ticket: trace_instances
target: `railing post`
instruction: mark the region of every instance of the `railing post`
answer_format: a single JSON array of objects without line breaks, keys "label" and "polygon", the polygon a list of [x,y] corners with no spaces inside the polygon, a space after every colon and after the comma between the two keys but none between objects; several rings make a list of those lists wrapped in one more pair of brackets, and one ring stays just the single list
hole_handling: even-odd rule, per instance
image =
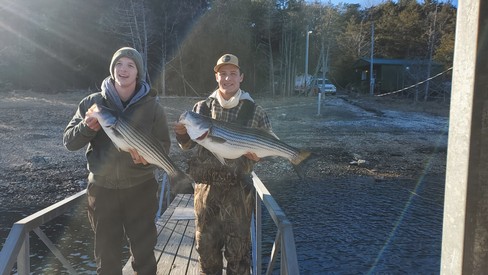
[{"label": "railing post", "polygon": [[[26,274],[30,274],[30,243],[29,241],[30,231],[35,230],[40,226],[65,213],[80,201],[86,197],[86,189],[85,189],[69,197],[16,222],[13,226],[0,252],[0,274],[5,275],[10,274],[16,262],[17,264],[17,273],[21,275]],[[39,229],[41,240],[43,239],[44,234]],[[50,245],[43,240],[46,245]],[[55,257],[59,258],[55,253]]]},{"label": "railing post", "polygon": [[256,267],[256,274],[259,275],[261,274],[262,266],[262,206],[261,201],[257,195],[256,196],[256,234],[257,248],[256,252],[257,256]]},{"label": "railing post", "polygon": [[30,249],[29,232],[25,232],[24,240],[18,255],[17,258],[17,270],[18,274],[22,275],[26,274],[24,275],[30,274],[30,260],[29,253]]},{"label": "railing post", "polygon": [[317,116],[320,116],[321,114],[321,98],[322,94],[319,90],[318,94],[317,109]]},{"label": "railing post", "polygon": [[291,223],[289,221],[282,223],[282,236],[281,234],[282,242],[281,259],[281,263],[286,263],[286,267],[282,265],[282,271],[285,270],[286,272],[281,274],[299,274],[298,263],[296,252],[296,248],[294,238],[293,231]]},{"label": "railing post", "polygon": [[[295,275],[299,274],[298,263],[292,225],[282,210],[273,198],[267,189],[254,172],[252,172],[253,178],[253,183],[256,190],[256,202],[260,201],[258,206],[256,203],[256,215],[259,215],[259,230],[255,230],[261,235],[261,203],[265,206],[268,211],[278,230],[272,249],[266,274],[271,274],[273,270],[273,267],[279,253],[281,252],[281,274],[286,274]],[[262,236],[259,236],[259,249],[261,249]],[[260,251],[258,259],[261,261],[262,256]],[[261,268],[261,262],[258,267]]]}]

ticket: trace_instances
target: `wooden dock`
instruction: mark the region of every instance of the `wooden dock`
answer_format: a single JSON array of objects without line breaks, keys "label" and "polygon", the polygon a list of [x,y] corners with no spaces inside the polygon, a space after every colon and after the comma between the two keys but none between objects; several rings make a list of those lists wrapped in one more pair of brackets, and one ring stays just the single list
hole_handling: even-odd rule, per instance
[{"label": "wooden dock", "polygon": [[[299,274],[298,263],[292,225],[257,175],[253,172],[253,181],[256,192],[256,207],[253,220],[251,224],[252,248],[253,259],[252,264],[252,274],[272,274],[276,271],[283,275],[294,275]],[[195,220],[193,208],[193,195],[188,195],[179,194],[168,207],[156,222],[158,233],[158,239],[154,251],[158,265],[157,274],[199,274],[198,261],[198,254],[195,248]],[[40,227],[48,222],[78,206],[81,200],[86,200],[86,189],[16,222],[13,226],[0,253],[0,275],[10,275],[16,264],[18,275],[30,275],[30,232],[35,233],[61,263],[69,274],[79,274],[58,248],[45,234]],[[265,208],[275,225],[277,230],[271,251],[263,251],[262,247],[263,238],[262,227],[262,213]],[[129,260],[123,270],[123,274],[134,274]],[[269,259],[264,270],[262,258],[264,252]],[[224,269],[222,274],[226,274],[224,257]]]},{"label": "wooden dock", "polygon": [[[195,248],[195,223],[193,207],[193,195],[187,194],[178,194],[170,205],[156,223],[158,234],[158,239],[154,250],[158,266],[157,275],[176,274],[199,274],[198,263],[198,254]],[[129,275],[134,274],[129,260],[123,270],[123,275]]]}]

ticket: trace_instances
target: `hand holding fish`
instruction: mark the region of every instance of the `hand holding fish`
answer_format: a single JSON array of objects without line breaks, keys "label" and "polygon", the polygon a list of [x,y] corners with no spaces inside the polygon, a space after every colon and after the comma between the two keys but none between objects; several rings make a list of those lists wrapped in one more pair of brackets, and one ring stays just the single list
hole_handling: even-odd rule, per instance
[{"label": "hand holding fish", "polygon": [[[174,127],[174,132],[178,135],[182,136],[188,134],[187,129],[183,123],[177,122]],[[251,152],[247,152],[247,153],[242,156],[244,156],[253,161],[257,162],[261,159],[255,153]]]},{"label": "hand holding fish", "polygon": [[258,161],[262,158],[275,156],[287,159],[291,162],[299,177],[303,179],[304,175],[302,168],[307,160],[309,160],[312,153],[309,151],[293,147],[279,140],[274,133],[265,129],[244,127],[238,124],[215,120],[197,113],[190,111],[186,111],[180,117],[179,124],[184,124],[190,138],[197,143],[209,150],[222,164],[226,164],[226,159],[235,159],[244,156],[254,161]]},{"label": "hand holding fish", "polygon": [[249,152],[243,155],[244,156],[253,161],[257,162],[261,159],[256,155],[258,154],[251,152]]},{"label": "hand holding fish", "polygon": [[97,117],[93,115],[95,111],[96,105],[93,105],[93,106],[89,108],[85,115],[84,122],[89,128],[95,131],[99,131],[101,128],[101,126],[98,121]]},{"label": "hand holding fish", "polygon": [[177,122],[174,127],[174,132],[178,135],[183,135],[187,134],[187,130],[184,124],[182,123]]},{"label": "hand holding fish", "polygon": [[144,158],[143,156],[139,155],[139,153],[134,149],[129,149],[129,153],[131,154],[132,159],[135,164],[140,164],[147,165],[148,163]]},{"label": "hand holding fish", "polygon": [[134,163],[153,164],[166,171],[170,179],[171,187],[174,193],[193,193],[194,180],[179,169],[169,157],[160,142],[149,133],[145,133],[131,123],[122,116],[116,116],[112,110],[102,105],[93,104],[95,106],[91,108],[92,116],[97,119],[104,131],[114,144],[119,150],[129,152],[131,155]]}]

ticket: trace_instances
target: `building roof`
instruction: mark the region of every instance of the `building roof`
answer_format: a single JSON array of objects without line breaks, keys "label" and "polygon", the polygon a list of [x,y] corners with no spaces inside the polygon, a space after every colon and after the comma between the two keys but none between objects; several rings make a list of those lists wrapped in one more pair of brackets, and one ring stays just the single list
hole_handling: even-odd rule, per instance
[{"label": "building roof", "polygon": [[[427,65],[429,61],[430,60],[422,59],[424,60],[416,59],[395,59],[377,58],[373,58],[373,64],[384,65],[401,65],[405,66],[418,65]],[[368,65],[370,65],[370,58],[361,58],[356,61],[353,66],[354,68],[358,67],[362,67]],[[432,65],[438,66],[442,65],[437,62],[433,61],[432,60]]]}]

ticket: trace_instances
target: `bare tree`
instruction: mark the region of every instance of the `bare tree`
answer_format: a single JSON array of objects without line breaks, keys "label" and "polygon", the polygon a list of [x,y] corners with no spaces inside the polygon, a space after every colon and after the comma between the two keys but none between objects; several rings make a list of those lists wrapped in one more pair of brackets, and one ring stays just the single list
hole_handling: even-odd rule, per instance
[{"label": "bare tree", "polygon": [[115,7],[102,15],[100,22],[103,29],[108,32],[114,33],[120,40],[124,44],[129,45],[141,52],[143,59],[145,70],[147,76],[147,64],[148,42],[148,28],[149,30],[147,19],[145,15],[148,11],[146,10],[144,1],[122,0],[116,3]]}]

